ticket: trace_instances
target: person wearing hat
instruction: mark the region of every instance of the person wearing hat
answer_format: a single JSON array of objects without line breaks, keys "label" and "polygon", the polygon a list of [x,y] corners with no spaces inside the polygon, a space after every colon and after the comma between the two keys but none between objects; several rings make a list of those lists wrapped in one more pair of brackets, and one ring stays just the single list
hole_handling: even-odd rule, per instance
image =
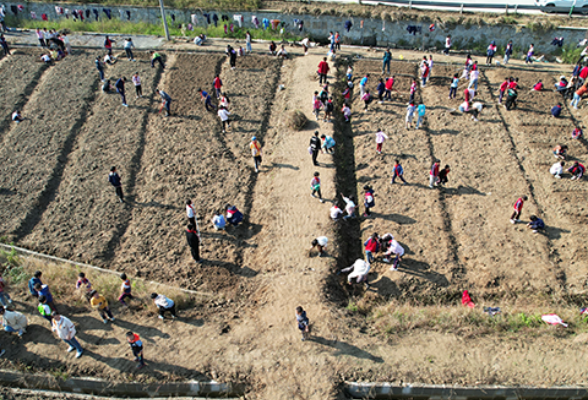
[{"label": "person wearing hat", "polygon": [[163,320],[166,311],[170,311],[173,320],[176,316],[175,305],[174,301],[170,299],[163,295],[155,293],[151,293],[151,297],[154,303],[158,309],[159,316],[158,318]]},{"label": "person wearing hat", "polygon": [[254,135],[251,140],[250,147],[254,161],[255,169],[255,173],[259,172],[260,166],[262,162],[262,151],[261,146],[257,140],[257,139]]}]

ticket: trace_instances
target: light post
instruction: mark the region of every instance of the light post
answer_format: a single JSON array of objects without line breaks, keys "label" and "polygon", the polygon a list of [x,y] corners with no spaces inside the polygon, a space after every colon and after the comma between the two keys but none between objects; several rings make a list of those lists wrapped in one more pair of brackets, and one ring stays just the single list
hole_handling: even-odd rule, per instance
[{"label": "light post", "polygon": [[166,38],[169,42],[170,38],[169,31],[166,18],[165,13],[164,7],[163,0],[159,0],[162,18],[164,26],[165,34]]}]

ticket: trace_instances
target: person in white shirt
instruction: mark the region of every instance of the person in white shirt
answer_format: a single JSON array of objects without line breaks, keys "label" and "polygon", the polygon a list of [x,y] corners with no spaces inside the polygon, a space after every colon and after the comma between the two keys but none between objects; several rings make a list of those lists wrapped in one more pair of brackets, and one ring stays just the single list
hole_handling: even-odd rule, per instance
[{"label": "person in white shirt", "polygon": [[226,133],[226,128],[230,128],[230,124],[229,117],[230,113],[229,112],[225,107],[221,105],[217,113],[221,121],[222,125],[222,133]]},{"label": "person in white shirt", "polygon": [[132,51],[132,48],[135,47],[133,43],[131,38],[127,38],[129,39],[125,39],[124,44],[124,48],[126,55],[130,62],[131,61],[136,61],[134,58]]},{"label": "person in white shirt", "polygon": [[48,54],[44,54],[41,56],[41,60],[46,63],[51,63],[52,59],[51,58]]},{"label": "person in white shirt", "polygon": [[159,295],[156,293],[151,293],[151,297],[154,303],[158,309],[159,316],[158,318],[163,320],[166,311],[170,312],[172,316],[172,320],[176,318],[175,303],[170,299],[163,295]]},{"label": "person in white shirt", "polygon": [[552,165],[550,169],[550,172],[555,178],[560,179],[563,172],[564,171],[565,161],[561,161]]},{"label": "person in white shirt", "polygon": [[18,123],[24,120],[24,118],[23,118],[18,110],[15,110],[12,114],[12,121]]},{"label": "person in white shirt", "polygon": [[220,103],[218,103],[228,111],[229,103],[230,105],[230,100],[226,94],[227,93],[221,93]]},{"label": "person in white shirt", "polygon": [[328,238],[324,236],[321,236],[316,238],[311,242],[311,246],[309,250],[309,256],[311,255],[312,251],[315,247],[318,249],[319,253],[319,257],[322,257],[327,246],[328,242]]},{"label": "person in white shirt", "polygon": [[337,220],[342,219],[343,215],[343,211],[339,208],[337,204],[335,204],[331,207],[330,212],[330,216],[333,220]]},{"label": "person in white shirt", "polygon": [[186,214],[190,224],[196,226],[195,216],[195,212],[191,201],[192,200],[188,199],[186,201]]},{"label": "person in white shirt", "polygon": [[77,350],[76,358],[80,358],[82,354],[83,350],[80,344],[75,337],[76,331],[74,324],[67,318],[61,315],[54,311],[53,315],[52,327],[52,331],[56,333],[59,338],[69,345],[67,352],[70,352],[74,350]]},{"label": "person in white shirt", "polygon": [[142,92],[141,79],[138,72],[136,72],[132,77],[132,81],[135,87],[136,93],[136,97],[137,99],[141,97],[142,99]]},{"label": "person in white shirt", "polygon": [[347,268],[341,270],[336,274],[351,272],[347,278],[349,286],[353,283],[353,279],[356,279],[356,283],[361,284],[362,282],[366,284],[365,285],[366,291],[370,286],[367,280],[368,274],[370,270],[370,264],[362,259],[357,259],[353,265]]},{"label": "person in white shirt", "polygon": [[309,38],[304,38],[300,43],[303,47],[305,57],[308,53],[308,50],[310,46],[310,42]]},{"label": "person in white shirt", "polygon": [[396,256],[393,262],[393,265],[390,270],[394,271],[398,271],[398,266],[401,259],[405,252],[403,248],[394,238],[392,234],[388,233],[380,238],[381,243],[385,245],[386,251],[385,250],[383,261],[387,263],[391,262],[391,256],[396,255]]},{"label": "person in white shirt", "polygon": [[115,57],[109,54],[106,54],[103,60],[104,63],[107,64],[112,65],[117,61]]},{"label": "person in white shirt", "polygon": [[26,317],[20,312],[6,310],[4,307],[0,306],[0,315],[2,318],[2,325],[4,326],[4,330],[9,333],[16,332],[20,338],[25,332],[26,334],[27,321]]},{"label": "person in white shirt", "polygon": [[283,44],[277,54],[278,57],[282,57],[283,59],[287,59],[288,57],[288,52],[286,50],[284,45]]},{"label": "person in white shirt", "polygon": [[345,122],[349,122],[351,115],[351,111],[350,107],[346,104],[344,104],[342,109],[342,113],[345,119]]},{"label": "person in white shirt", "polygon": [[470,82],[468,86],[468,89],[470,89],[473,85],[476,92],[478,88],[479,76],[479,71],[480,70],[476,69],[470,72]]},{"label": "person in white shirt", "polygon": [[224,216],[220,210],[216,211],[211,221],[212,222],[215,229],[216,230],[224,230],[226,225],[226,221]]},{"label": "person in white shirt", "polygon": [[431,76],[432,76],[433,64],[432,54],[431,56],[430,54],[428,63],[429,69],[429,75],[427,79],[428,82]]},{"label": "person in white shirt", "polygon": [[343,217],[344,220],[355,217],[355,210],[356,206],[354,202],[354,197],[355,196],[351,195],[348,197],[341,195],[346,204],[345,210],[347,213],[347,215]]},{"label": "person in white shirt", "polygon": [[449,55],[449,53],[451,46],[451,35],[449,35],[446,37],[445,44],[445,48],[444,53],[445,55]]}]

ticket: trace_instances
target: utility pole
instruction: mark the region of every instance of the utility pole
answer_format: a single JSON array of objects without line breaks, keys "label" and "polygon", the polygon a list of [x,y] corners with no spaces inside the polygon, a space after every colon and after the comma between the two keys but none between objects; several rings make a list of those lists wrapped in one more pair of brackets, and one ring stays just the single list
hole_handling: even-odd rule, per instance
[{"label": "utility pole", "polygon": [[166,18],[165,13],[164,7],[163,0],[159,0],[162,18],[165,32],[166,40],[170,41],[170,38],[169,31]]}]

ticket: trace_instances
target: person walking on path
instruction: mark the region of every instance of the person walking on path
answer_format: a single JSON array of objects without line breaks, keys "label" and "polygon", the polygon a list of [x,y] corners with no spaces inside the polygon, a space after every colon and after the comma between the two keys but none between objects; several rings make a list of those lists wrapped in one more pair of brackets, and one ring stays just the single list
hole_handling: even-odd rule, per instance
[{"label": "person walking on path", "polygon": [[76,331],[74,324],[66,317],[62,316],[58,313],[55,310],[52,315],[53,318],[52,323],[52,331],[56,333],[59,338],[69,345],[67,352],[71,352],[75,349],[77,351],[76,358],[81,358],[83,351],[82,347],[75,337]]},{"label": "person walking on path", "polygon": [[132,288],[130,279],[128,279],[126,274],[122,273],[120,276],[121,281],[122,281],[120,289],[121,289],[121,293],[119,297],[118,296],[118,300],[123,306],[127,306],[126,301],[125,303],[125,298],[133,299],[134,298],[131,293]]},{"label": "person walking on path", "polygon": [[230,112],[222,105],[220,105],[217,114],[219,116],[222,126],[222,133],[226,133],[226,130],[230,128],[230,119],[229,121],[230,116]]},{"label": "person walking on path", "polygon": [[105,48],[108,54],[108,55],[112,55],[112,44],[116,42],[116,41],[111,39],[107,36],[105,36],[104,44],[104,48]]},{"label": "person walking on path", "polygon": [[3,34],[0,34],[0,44],[4,52],[4,56],[8,56],[12,54],[11,53],[7,42]]},{"label": "person walking on path", "polygon": [[382,75],[383,74],[387,73],[390,74],[390,65],[392,57],[392,55],[389,49],[386,49],[383,56]]},{"label": "person walking on path", "polygon": [[426,112],[426,108],[424,104],[421,102],[417,108],[417,112],[418,116],[417,118],[416,129],[420,129],[420,126],[423,121],[425,117]]},{"label": "person walking on path", "polygon": [[145,366],[145,362],[143,356],[143,344],[138,334],[137,334],[130,331],[126,333],[126,338],[131,348],[133,355],[135,358],[134,362],[138,362],[137,369],[141,369]]},{"label": "person walking on path", "polygon": [[318,66],[319,84],[323,85],[323,79],[326,84],[327,82],[327,75],[330,69],[330,68],[327,61],[327,57],[324,57],[322,61],[320,62]]},{"label": "person walking on path", "polygon": [[127,57],[129,61],[136,61],[134,58],[132,51],[132,48],[135,47],[133,42],[131,38],[127,38],[129,39],[125,39],[124,45],[124,49]]},{"label": "person walking on path", "polygon": [[325,201],[322,198],[322,196],[320,187],[321,185],[320,174],[319,172],[315,172],[313,177],[310,183],[311,189],[311,197],[316,197],[314,193],[318,194],[319,201],[322,203]]},{"label": "person walking on path", "polygon": [[523,196],[519,198],[518,198],[513,207],[514,209],[512,216],[511,214],[510,223],[514,224],[521,221],[519,219],[521,214],[524,203],[524,202],[528,200],[528,196]]},{"label": "person walking on path", "polygon": [[166,312],[170,312],[172,319],[176,319],[176,314],[175,305],[174,301],[168,298],[164,295],[159,294],[155,293],[151,293],[151,298],[158,309],[159,316],[158,318],[163,320]]},{"label": "person walking on path", "polygon": [[203,263],[200,257],[200,253],[199,249],[200,245],[200,238],[195,224],[189,223],[187,227],[185,234],[186,235],[187,243],[190,248],[191,254],[194,260],[198,263]]},{"label": "person walking on path", "polygon": [[138,72],[137,72],[133,75],[132,80],[132,81],[134,85],[136,93],[136,98],[142,98],[142,90],[141,79]]},{"label": "person walking on path", "polygon": [[370,270],[370,264],[362,259],[357,259],[354,264],[349,267],[343,269],[338,272],[337,275],[344,273],[350,272],[347,278],[349,286],[353,283],[353,279],[356,279],[356,283],[360,284],[364,282],[366,291],[370,286],[367,280],[368,275]]},{"label": "person walking on path", "polygon": [[252,156],[254,160],[255,172],[258,173],[261,166],[262,160],[262,149],[260,144],[257,140],[255,136],[251,138],[251,142],[249,147],[252,153]]},{"label": "person walking on path", "polygon": [[215,90],[217,99],[220,99],[221,95],[221,90],[223,85],[221,80],[218,74],[217,74],[213,81],[213,86]]},{"label": "person walking on path", "polygon": [[229,58],[229,63],[232,70],[234,70],[236,66],[236,62],[237,52],[229,45],[227,45],[226,52]]},{"label": "person walking on path", "polygon": [[312,158],[313,165],[318,166],[320,165],[317,161],[318,154],[321,148],[321,141],[319,137],[319,132],[315,131],[314,135],[311,137],[309,146]]},{"label": "person walking on path", "polygon": [[117,171],[115,166],[113,166],[110,171],[109,175],[108,180],[111,185],[115,187],[115,191],[117,196],[119,197],[119,200],[122,204],[124,201],[124,197],[122,187],[121,179]]},{"label": "person walking on path", "polygon": [[431,189],[438,185],[439,179],[439,172],[440,164],[439,166],[440,161],[438,160],[434,160],[432,166],[430,170],[430,175],[429,173],[430,179],[429,186]]},{"label": "person walking on path", "polygon": [[194,225],[195,226],[196,225],[195,216],[195,212],[191,199],[187,199],[185,203],[186,205],[186,214],[190,224]]},{"label": "person walking on path", "polygon": [[448,175],[450,172],[450,167],[451,166],[447,165],[439,172],[439,179],[438,184],[441,185],[446,184],[448,181]]},{"label": "person walking on path", "polygon": [[369,218],[371,215],[371,208],[375,207],[375,202],[374,189],[370,186],[365,184],[363,188],[364,192],[364,202],[365,212],[363,215],[364,218]]},{"label": "person walking on path", "polygon": [[39,295],[35,288],[36,284],[44,285],[43,284],[41,280],[42,272],[40,271],[36,271],[33,275],[33,276],[28,282],[28,287],[30,294],[34,297],[38,299]]},{"label": "person walking on path", "polygon": [[376,133],[376,150],[378,154],[381,154],[382,152],[383,143],[388,139],[388,136],[379,128],[377,132]]},{"label": "person walking on path", "polygon": [[27,324],[27,319],[22,313],[5,309],[5,307],[0,307],[0,316],[2,316],[2,325],[4,326],[4,330],[9,333],[13,333],[16,332],[20,338],[26,332]]},{"label": "person walking on path", "polygon": [[392,172],[393,176],[392,177],[391,184],[395,184],[395,179],[398,178],[406,185],[407,185],[407,183],[403,176],[404,170],[403,172],[403,168],[400,163],[399,160],[395,160],[395,163],[393,167]]},{"label": "person walking on path", "polygon": [[108,303],[104,296],[99,294],[96,290],[92,290],[91,294],[90,292],[91,298],[90,303],[92,307],[97,310],[102,319],[105,325],[109,320],[112,322],[116,321],[108,305]]},{"label": "person walking on path", "polygon": [[115,84],[115,87],[117,91],[121,97],[123,106],[128,107],[127,102],[126,104],[125,89],[126,77],[122,77],[117,80]]},{"label": "person walking on path", "polygon": [[154,68],[155,66],[155,64],[157,61],[160,65],[163,71],[164,68],[165,70],[165,66],[164,64],[161,56],[158,52],[154,51],[151,52],[152,57],[151,62],[151,67]]},{"label": "person walking on path", "polygon": [[301,340],[304,341],[310,339],[310,325],[309,320],[306,314],[302,307],[298,306],[296,309],[296,316],[297,324],[298,328],[302,334]]},{"label": "person walking on path", "polygon": [[422,82],[421,87],[424,88],[426,87],[426,83],[429,77],[430,71],[430,69],[425,55],[421,68],[421,76]]},{"label": "person walking on path", "polygon": [[508,62],[513,53],[513,43],[511,39],[507,44],[505,50],[505,54],[504,59],[503,61],[506,66]]},{"label": "person walking on path", "polygon": [[97,57],[95,61],[95,65],[99,73],[100,78],[101,82],[104,82],[104,65],[100,59],[100,57]]},{"label": "person walking on path", "polygon": [[328,242],[328,238],[325,236],[321,236],[316,238],[311,242],[311,246],[309,250],[309,257],[312,253],[312,251],[315,247],[318,249],[319,253],[319,257],[322,257],[324,254],[324,250],[326,249]]}]

